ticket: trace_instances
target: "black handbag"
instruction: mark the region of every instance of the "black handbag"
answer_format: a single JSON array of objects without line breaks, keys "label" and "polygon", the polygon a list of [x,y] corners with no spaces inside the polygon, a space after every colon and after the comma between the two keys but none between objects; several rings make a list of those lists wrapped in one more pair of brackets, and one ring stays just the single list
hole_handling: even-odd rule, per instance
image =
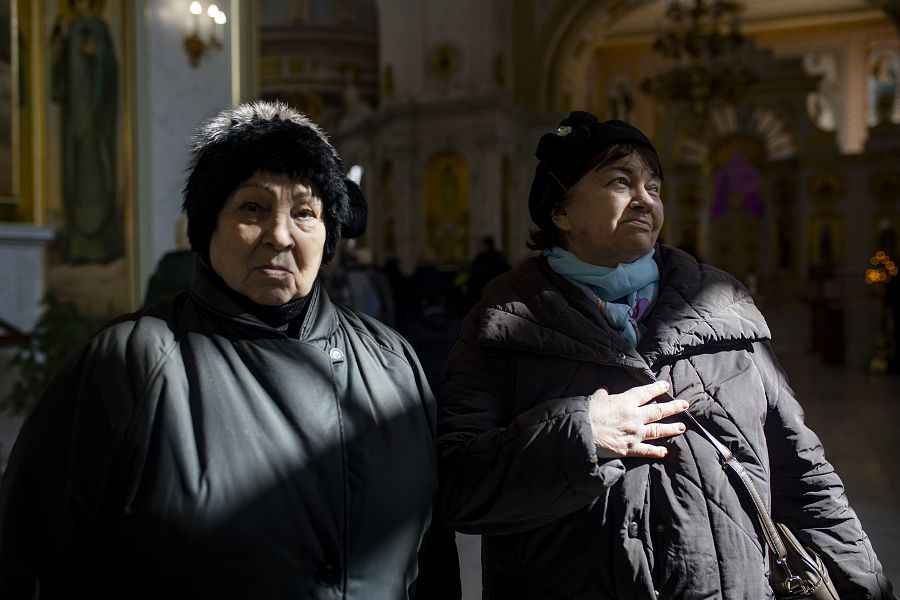
[{"label": "black handbag", "polygon": [[787,600],[813,599],[820,600],[840,600],[826,569],[820,558],[812,548],[803,545],[785,525],[773,521],[758,491],[743,466],[734,456],[730,450],[703,427],[690,413],[686,412],[687,416],[699,430],[710,442],[716,450],[724,467],[728,468],[741,484],[737,489],[744,490],[751,500],[767,543],[770,566],[769,582],[777,598]]}]

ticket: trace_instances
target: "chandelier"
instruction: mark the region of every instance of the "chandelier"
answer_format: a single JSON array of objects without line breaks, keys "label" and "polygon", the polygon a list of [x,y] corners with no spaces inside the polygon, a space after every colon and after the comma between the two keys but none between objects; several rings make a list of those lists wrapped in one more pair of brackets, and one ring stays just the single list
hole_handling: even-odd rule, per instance
[{"label": "chandelier", "polygon": [[671,0],[665,12],[665,19],[653,45],[653,51],[662,57],[667,68],[642,81],[641,86],[644,91],[664,103],[685,101],[696,119],[705,119],[713,105],[723,102],[735,103],[757,77],[740,63],[739,58],[746,41],[740,31],[740,14],[742,7],[738,2],[727,0]]}]

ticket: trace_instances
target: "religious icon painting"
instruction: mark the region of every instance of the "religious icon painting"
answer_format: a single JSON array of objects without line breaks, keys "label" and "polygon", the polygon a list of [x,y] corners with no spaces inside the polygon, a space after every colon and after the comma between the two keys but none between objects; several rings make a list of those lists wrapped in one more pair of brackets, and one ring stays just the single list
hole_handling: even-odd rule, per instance
[{"label": "religious icon painting", "polygon": [[821,214],[812,216],[808,219],[807,240],[809,265],[811,269],[831,269],[844,263],[845,243],[844,219],[836,214]]},{"label": "religious icon painting", "polygon": [[429,162],[425,170],[425,208],[424,223],[426,247],[435,253],[438,263],[445,265],[462,265],[468,260],[470,197],[470,187],[468,162],[461,156],[456,154],[445,154],[436,157]]},{"label": "religious icon painting", "polygon": [[93,316],[108,317],[130,310],[133,305],[130,222],[132,191],[129,141],[132,137],[130,94],[125,86],[129,74],[122,68],[129,65],[133,5],[126,0],[49,0],[33,4],[32,18],[39,23],[43,38],[44,66],[42,111],[44,118],[44,190],[46,221],[58,231],[49,249],[48,268],[48,288],[58,296],[67,299]]}]

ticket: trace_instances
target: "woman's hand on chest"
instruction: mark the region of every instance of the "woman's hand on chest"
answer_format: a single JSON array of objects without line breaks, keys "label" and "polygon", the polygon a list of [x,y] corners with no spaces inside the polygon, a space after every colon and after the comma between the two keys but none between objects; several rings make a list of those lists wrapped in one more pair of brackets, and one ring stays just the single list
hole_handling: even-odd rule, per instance
[{"label": "woman's hand on chest", "polygon": [[688,409],[688,403],[682,400],[651,403],[653,399],[667,392],[670,384],[664,381],[632,388],[626,392],[610,395],[602,387],[589,397],[589,416],[598,456],[609,458],[623,457],[664,458],[668,452],[665,447],[647,443],[647,441],[668,438],[683,434],[685,427],[682,423],[660,423],[664,419],[683,412]]}]

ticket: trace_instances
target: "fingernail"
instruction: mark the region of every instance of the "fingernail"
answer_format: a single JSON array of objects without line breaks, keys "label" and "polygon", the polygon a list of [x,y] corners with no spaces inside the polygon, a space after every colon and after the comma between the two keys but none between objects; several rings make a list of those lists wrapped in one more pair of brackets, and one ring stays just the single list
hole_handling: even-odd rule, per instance
[{"label": "fingernail", "polygon": [[679,405],[682,410],[687,410],[689,407],[689,403],[686,401],[680,401],[680,403]]},{"label": "fingernail", "polygon": [[685,425],[679,423],[677,428],[679,432],[684,432],[686,429]]},{"label": "fingernail", "polygon": [[670,385],[669,382],[665,381],[660,382],[662,383],[665,389],[669,389]]}]

